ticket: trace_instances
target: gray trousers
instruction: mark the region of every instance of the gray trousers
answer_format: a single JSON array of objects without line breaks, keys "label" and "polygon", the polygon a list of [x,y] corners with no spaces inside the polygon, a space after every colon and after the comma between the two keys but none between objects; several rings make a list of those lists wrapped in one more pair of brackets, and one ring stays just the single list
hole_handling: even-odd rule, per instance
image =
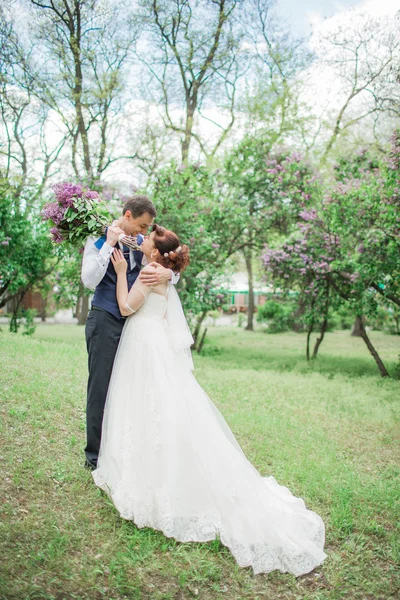
[{"label": "gray trousers", "polygon": [[86,424],[87,440],[85,451],[87,461],[96,468],[100,446],[103,415],[109,383],[115,357],[125,320],[117,318],[104,310],[93,307],[87,318],[85,331],[88,356],[88,368],[89,372],[87,390]]}]

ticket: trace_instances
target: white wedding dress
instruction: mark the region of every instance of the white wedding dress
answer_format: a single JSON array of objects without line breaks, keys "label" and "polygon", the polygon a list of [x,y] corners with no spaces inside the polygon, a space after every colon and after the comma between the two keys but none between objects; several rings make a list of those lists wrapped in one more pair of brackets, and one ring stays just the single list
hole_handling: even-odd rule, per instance
[{"label": "white wedding dress", "polygon": [[152,291],[137,280],[135,286],[143,304],[137,312],[127,319],[116,356],[105,409],[98,468],[92,473],[96,484],[108,493],[122,518],[133,521],[139,528],[151,527],[181,542],[204,542],[218,538],[230,549],[240,567],[253,567],[254,573],[269,572],[276,569],[299,576],[309,572],[324,561],[324,524],[319,516],[306,508],[303,500],[294,497],[287,488],[279,485],[273,477],[262,477],[247,459],[223,417],[197,382],[186,361],[176,354],[172,341],[174,333],[165,318],[168,302],[165,292],[168,287],[159,286]]}]

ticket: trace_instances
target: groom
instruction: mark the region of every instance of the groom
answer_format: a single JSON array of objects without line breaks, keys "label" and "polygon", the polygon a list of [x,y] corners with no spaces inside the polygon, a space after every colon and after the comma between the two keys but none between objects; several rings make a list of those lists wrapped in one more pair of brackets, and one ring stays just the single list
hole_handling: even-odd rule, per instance
[{"label": "groom", "polygon": [[[143,240],[143,236],[152,225],[156,214],[155,206],[146,196],[138,195],[127,200],[123,207],[122,216],[107,229],[106,235],[98,239],[89,236],[84,251],[81,276],[83,284],[88,288],[94,290],[91,309],[87,319],[85,332],[88,355],[89,376],[87,390],[87,408],[86,412],[87,426],[87,444],[85,449],[86,459],[85,466],[92,469],[96,468],[100,445],[103,413],[115,356],[125,320],[120,313],[116,296],[117,275],[110,259],[116,245],[120,247],[128,264],[127,274],[128,290],[132,287],[141,270],[143,254],[140,250],[134,251],[118,242],[120,234],[137,236],[139,246]],[[147,286],[171,280],[174,284],[180,278],[171,271],[157,264],[152,273],[141,273],[140,278]]]}]

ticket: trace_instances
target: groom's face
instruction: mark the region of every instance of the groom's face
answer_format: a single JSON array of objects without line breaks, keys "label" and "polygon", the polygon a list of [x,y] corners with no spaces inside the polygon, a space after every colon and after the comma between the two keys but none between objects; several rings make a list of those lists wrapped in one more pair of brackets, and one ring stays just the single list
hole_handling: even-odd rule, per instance
[{"label": "groom's face", "polygon": [[145,235],[150,227],[152,226],[154,219],[150,214],[146,212],[138,217],[134,218],[129,210],[124,214],[124,227],[123,227],[127,234],[132,235],[136,235],[139,233]]}]

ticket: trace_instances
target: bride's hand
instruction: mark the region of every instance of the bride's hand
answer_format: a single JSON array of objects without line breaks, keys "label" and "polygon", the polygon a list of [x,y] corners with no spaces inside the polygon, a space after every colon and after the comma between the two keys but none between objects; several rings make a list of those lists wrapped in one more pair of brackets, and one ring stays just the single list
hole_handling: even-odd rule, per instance
[{"label": "bride's hand", "polygon": [[115,270],[117,274],[125,274],[127,270],[127,262],[124,257],[122,253],[119,249],[115,248],[112,254],[111,255],[111,260]]}]

